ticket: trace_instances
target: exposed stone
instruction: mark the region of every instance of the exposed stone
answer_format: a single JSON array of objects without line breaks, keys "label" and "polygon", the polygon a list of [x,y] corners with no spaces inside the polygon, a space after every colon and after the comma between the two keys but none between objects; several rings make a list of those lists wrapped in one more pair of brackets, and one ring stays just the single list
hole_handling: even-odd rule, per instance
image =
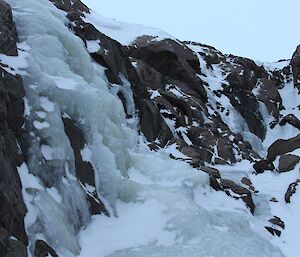
[{"label": "exposed stone", "polygon": [[[27,211],[22,196],[20,179],[16,168],[24,161],[24,157],[20,148],[24,147],[23,140],[23,131],[22,127],[24,123],[24,105],[23,101],[24,93],[23,85],[21,77],[12,75],[5,70],[0,66],[0,168],[0,201],[1,205],[0,212],[0,225],[8,236],[8,240],[4,239],[4,248],[9,250],[4,256],[22,256],[22,250],[27,243],[27,237],[24,225],[24,218]],[[10,6],[1,0],[0,1],[0,53],[8,55],[17,55],[18,51],[16,46],[17,38],[15,25],[13,21]],[[13,241],[9,238],[12,236],[18,240]]]},{"label": "exposed stone", "polygon": [[200,167],[201,170],[210,175],[216,178],[221,178],[219,170],[216,169],[211,167],[207,167],[203,166],[204,167]]},{"label": "exposed stone", "polygon": [[241,180],[242,183],[248,186],[252,186],[252,183],[250,179],[246,177],[243,177]]},{"label": "exposed stone", "polygon": [[167,76],[176,80],[182,81],[186,83],[194,90],[199,94],[199,98],[206,102],[207,98],[205,90],[203,86],[203,82],[196,76],[196,72],[200,72],[200,66],[199,61],[197,57],[189,48],[185,47],[170,39],[166,39],[161,41],[152,40],[153,38],[147,36],[138,38],[130,49],[131,50],[131,54],[134,58],[143,60],[145,62],[165,76]]},{"label": "exposed stone", "polygon": [[281,155],[279,160],[279,164],[278,171],[281,172],[287,172],[293,170],[297,164],[300,160],[300,157],[296,155],[290,154],[284,154],[286,155]]},{"label": "exposed stone", "polygon": [[281,231],[278,230],[268,226],[265,227],[268,232],[274,236],[276,235],[276,236],[280,237],[281,235]]},{"label": "exposed stone", "polygon": [[263,160],[256,162],[253,166],[254,170],[255,168],[256,173],[262,173],[266,170],[271,170],[272,172],[275,168],[274,164],[268,160]]},{"label": "exposed stone", "polygon": [[292,70],[294,80],[294,84],[299,90],[300,86],[300,45],[298,46],[297,46],[296,50],[293,55],[291,60],[291,64]]},{"label": "exposed stone", "polygon": [[12,12],[10,7],[5,1],[1,0],[0,1],[0,32],[1,30],[0,37],[0,53],[5,54],[11,56],[17,56],[18,54],[16,43],[17,41],[17,35],[15,25],[12,18]]},{"label": "exposed stone", "polygon": [[293,114],[289,114],[289,115],[284,116],[281,120],[279,124],[282,126],[288,123],[289,124],[300,130],[300,122],[298,118]]},{"label": "exposed stone", "polygon": [[49,0],[54,3],[56,7],[63,10],[67,12],[87,13],[89,13],[90,12],[88,7],[79,0],[63,0],[65,1],[57,0]]},{"label": "exposed stone", "polygon": [[[63,118],[64,126],[65,131],[69,139],[74,153],[75,159],[75,170],[77,178],[79,179],[83,186],[88,185],[94,187],[96,186],[95,179],[94,169],[91,163],[86,161],[83,161],[82,157],[81,152],[86,145],[86,140],[82,131],[71,119],[67,118]],[[105,206],[101,200],[97,196],[97,192],[87,193],[87,199],[90,204],[90,209],[92,214],[99,214],[103,213],[108,215],[108,211],[106,210]]]},{"label": "exposed stone", "polygon": [[41,240],[37,240],[35,244],[35,248],[34,253],[35,257],[47,257],[51,256],[54,257],[58,257],[58,255],[54,249],[48,245],[45,241]]},{"label": "exposed stone", "polygon": [[14,238],[10,237],[9,236],[8,232],[4,228],[0,227],[0,256],[3,257],[27,257],[27,250],[25,245],[20,241]]},{"label": "exposed stone", "polygon": [[274,161],[277,156],[285,154],[293,151],[296,149],[300,148],[300,134],[298,134],[298,135],[292,138],[286,140],[282,139],[279,139],[274,142],[268,149],[268,154],[267,156],[268,160]]},{"label": "exposed stone", "polygon": [[274,217],[270,219],[269,222],[271,222],[271,223],[280,227],[283,229],[285,228],[285,224],[279,217],[275,216],[272,216]]},{"label": "exposed stone", "polygon": [[291,199],[292,195],[296,193],[297,185],[298,187],[299,182],[294,182],[290,184],[285,194],[285,201],[286,203],[290,203],[291,201]]},{"label": "exposed stone", "polygon": [[263,102],[266,106],[270,115],[273,115],[277,120],[279,117],[279,110],[282,109],[282,100],[280,95],[277,89],[275,82],[271,80],[264,78],[260,80],[260,88],[259,92],[258,99]]},{"label": "exposed stone", "polygon": [[253,201],[251,192],[247,189],[241,186],[230,180],[226,179],[221,179],[220,182],[220,184],[224,190],[229,189],[233,192],[241,196],[239,197],[244,201],[246,205],[250,210],[252,214],[254,214],[255,208],[254,202]]}]

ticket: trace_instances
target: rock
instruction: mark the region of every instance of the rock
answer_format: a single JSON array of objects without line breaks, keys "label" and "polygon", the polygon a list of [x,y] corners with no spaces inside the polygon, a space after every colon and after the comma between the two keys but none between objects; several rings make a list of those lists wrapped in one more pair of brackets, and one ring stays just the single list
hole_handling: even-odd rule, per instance
[{"label": "rock", "polygon": [[84,13],[90,13],[89,8],[79,0],[49,0],[54,3],[57,8],[63,10],[67,12],[75,12],[83,14]]},{"label": "rock", "polygon": [[297,185],[298,187],[299,182],[294,182],[290,184],[285,194],[285,201],[286,203],[290,203],[291,201],[291,199],[292,195],[296,193]]},{"label": "rock", "polygon": [[245,120],[248,126],[250,131],[259,137],[259,138],[264,139],[266,131],[265,130],[263,119],[259,110],[259,105],[257,99],[252,92],[253,88],[257,83],[258,78],[266,76],[267,78],[267,73],[259,67],[252,61],[246,58],[237,57],[233,57],[232,61],[237,62],[238,66],[235,68],[233,68],[231,72],[226,78],[230,85],[225,88],[223,93],[229,98],[231,103],[241,115]]},{"label": "rock", "polygon": [[198,98],[205,102],[207,101],[207,97],[206,92],[203,86],[203,81],[196,76],[196,72],[200,73],[200,66],[199,61],[196,54],[193,53],[189,48],[185,47],[170,39],[165,39],[161,41],[154,40],[148,36],[138,38],[130,49],[130,53],[132,57],[142,60],[149,65],[165,76],[169,77],[176,80],[184,82],[188,85],[199,94]]},{"label": "rock", "polygon": [[23,243],[23,242],[17,240],[17,239],[9,237],[7,230],[2,227],[0,227],[0,256],[3,257],[27,257],[27,251],[26,247]]},{"label": "rock", "polygon": [[265,227],[268,232],[274,236],[276,235],[276,236],[280,237],[281,235],[281,231],[278,230],[268,226]]},{"label": "rock", "polygon": [[273,224],[282,228],[283,229],[285,228],[285,224],[279,217],[275,216],[272,216],[274,217],[270,219],[269,222]]},{"label": "rock", "polygon": [[34,256],[37,257],[50,257],[48,256],[54,257],[58,257],[58,255],[54,249],[48,245],[45,241],[41,240],[37,240],[35,244]]},{"label": "rock", "polygon": [[219,170],[216,169],[211,167],[207,167],[203,166],[204,167],[200,167],[201,170],[210,175],[214,177],[219,179],[220,178],[221,178]]},{"label": "rock", "polygon": [[276,140],[268,149],[268,153],[267,158],[269,160],[274,161],[277,156],[285,154],[293,151],[296,149],[300,148],[300,134],[298,134],[298,135],[292,138],[286,140],[280,139]]},{"label": "rock", "polygon": [[286,155],[281,155],[279,161],[279,166],[278,171],[281,172],[287,172],[293,170],[297,164],[300,160],[300,157],[292,154],[284,154]]},{"label": "rock", "polygon": [[209,177],[210,185],[214,190],[219,191],[223,191],[223,190],[218,181],[215,176],[210,175]]},{"label": "rock", "polygon": [[243,177],[241,180],[242,183],[248,186],[252,186],[252,183],[250,179],[246,177]]},{"label": "rock", "polygon": [[5,54],[11,56],[17,56],[18,54],[16,43],[17,41],[17,35],[15,25],[12,18],[12,12],[10,7],[5,1],[1,0],[0,1],[0,49],[0,53]]},{"label": "rock", "polygon": [[147,139],[148,141],[152,142],[159,138],[163,138],[161,144],[164,145],[173,137],[173,135],[168,127],[165,123],[161,116],[158,108],[152,101],[144,99],[142,102],[140,112],[140,119],[141,117],[140,124],[141,130]]},{"label": "rock", "polygon": [[260,80],[260,87],[258,97],[259,100],[263,102],[266,106],[270,115],[273,115],[278,121],[279,117],[279,110],[282,109],[282,100],[280,95],[277,89],[275,82],[271,80],[264,78]]},{"label": "rock", "polygon": [[[23,200],[20,179],[16,168],[24,161],[24,157],[22,151],[25,147],[23,134],[24,132],[22,127],[24,123],[24,104],[23,100],[24,94],[23,82],[20,76],[10,74],[0,66],[0,132],[0,201],[1,205],[0,212],[0,227],[2,227],[2,233],[5,229],[9,239],[12,235],[18,241],[5,240],[8,251],[7,256],[22,256],[22,249],[28,242],[24,224],[24,220],[27,210]],[[17,55],[18,52],[16,47],[17,37],[15,25],[13,21],[10,6],[1,0],[0,1],[0,53],[8,55]],[[19,247],[19,251],[15,249]]]},{"label": "rock", "polygon": [[284,116],[281,120],[279,124],[281,125],[279,126],[282,126],[288,123],[289,124],[300,130],[300,122],[298,118],[293,114],[289,114],[289,115]]},{"label": "rock", "polygon": [[277,202],[279,201],[274,197],[273,197],[269,200],[272,202],[278,203]]},{"label": "rock", "polygon": [[254,202],[253,201],[251,192],[247,189],[241,186],[230,180],[226,179],[221,179],[220,182],[220,184],[224,190],[229,189],[233,192],[241,196],[238,198],[240,198],[244,201],[246,205],[250,210],[252,214],[254,214],[255,208]]},{"label": "rock", "polygon": [[299,90],[300,86],[300,45],[298,46],[297,46],[296,50],[293,55],[290,64],[291,64],[295,87],[298,87]]},{"label": "rock", "polygon": [[67,118],[63,118],[64,127],[66,134],[67,135],[69,139],[74,153],[75,159],[75,170],[77,178],[83,183],[83,185],[87,184],[91,186],[95,187],[95,180],[94,169],[91,163],[86,161],[83,161],[82,158],[81,152],[84,148],[86,145],[86,141],[84,135],[82,131],[71,119]]},{"label": "rock", "polygon": [[[67,118],[63,118],[64,126],[65,131],[69,139],[74,153],[75,159],[75,167],[76,177],[79,179],[83,186],[88,185],[96,188],[94,169],[91,162],[83,161],[82,157],[81,152],[86,145],[86,140],[82,131],[71,119]],[[97,195],[96,190],[92,193],[87,193],[87,199],[90,204],[90,210],[92,214],[99,214],[104,213],[102,214],[110,215],[109,214],[103,203]]]},{"label": "rock", "polygon": [[266,170],[271,170],[272,172],[275,168],[274,164],[268,160],[263,160],[256,162],[253,166],[254,170],[255,168],[256,173],[262,173]]}]

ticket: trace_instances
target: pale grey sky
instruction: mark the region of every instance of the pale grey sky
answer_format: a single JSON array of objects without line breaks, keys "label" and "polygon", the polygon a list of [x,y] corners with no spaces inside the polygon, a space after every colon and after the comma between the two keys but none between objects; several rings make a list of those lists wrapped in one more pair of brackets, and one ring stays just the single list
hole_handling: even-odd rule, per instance
[{"label": "pale grey sky", "polygon": [[171,0],[154,0],[150,1],[132,0],[83,0],[83,2],[103,16],[110,17],[122,21],[156,27],[164,30],[181,40],[191,40],[215,46],[219,50],[225,53],[230,53],[251,58],[256,60],[267,61],[275,61],[279,59],[289,59],[297,46],[300,42],[300,32],[299,28],[300,12],[300,0],[229,0],[225,1],[221,0]]}]

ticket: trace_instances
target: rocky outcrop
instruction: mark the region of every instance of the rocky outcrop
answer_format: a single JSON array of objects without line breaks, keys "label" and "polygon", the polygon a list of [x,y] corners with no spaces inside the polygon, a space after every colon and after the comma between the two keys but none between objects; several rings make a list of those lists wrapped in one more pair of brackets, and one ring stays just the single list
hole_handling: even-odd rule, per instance
[{"label": "rocky outcrop", "polygon": [[[1,205],[0,212],[0,231],[1,236],[0,243],[0,248],[1,256],[17,256],[23,257],[27,256],[25,245],[27,245],[27,238],[24,225],[24,218],[27,211],[23,199],[21,188],[21,184],[17,169],[24,159],[21,148],[23,145],[23,132],[22,128],[24,121],[23,112],[24,114],[24,105],[23,101],[24,91],[21,77],[17,75],[13,75],[6,71],[7,65],[0,64],[0,149],[0,201]],[[0,53],[5,55],[16,56],[18,52],[17,47],[17,38],[15,25],[12,19],[12,13],[9,5],[0,0]]]},{"label": "rocky outcrop", "polygon": [[59,257],[54,249],[48,245],[45,241],[41,240],[37,240],[35,244],[34,256],[37,257],[50,257],[48,256],[55,257]]},{"label": "rocky outcrop", "polygon": [[6,229],[2,228],[0,228],[0,256],[3,257],[27,257],[27,250],[24,244],[20,241],[13,237],[9,236],[9,234]]},{"label": "rocky outcrop", "polygon": [[294,83],[295,87],[297,87],[300,91],[300,44],[296,49],[292,57],[291,62],[292,71],[293,75]]},{"label": "rocky outcrop", "polygon": [[10,7],[5,1],[1,0],[0,3],[0,32],[1,30],[0,37],[0,53],[5,54],[11,56],[17,56],[18,54],[17,45],[16,47],[17,37],[16,28],[12,18],[12,13]]},{"label": "rocky outcrop", "polygon": [[300,148],[300,134],[298,134],[298,135],[292,138],[286,140],[280,139],[276,140],[268,149],[268,153],[267,156],[268,160],[273,161],[274,161],[277,156],[285,154],[293,151],[296,149]]},{"label": "rocky outcrop", "polygon": [[209,174],[210,184],[210,185],[214,190],[219,191],[224,191],[227,195],[236,199],[241,199],[246,205],[250,210],[253,215],[255,211],[255,205],[252,198],[252,194],[249,190],[244,187],[239,185],[232,181],[228,179],[222,179],[218,170],[216,169],[209,168],[205,167],[200,168],[205,172]]},{"label": "rocky outcrop", "polygon": [[[88,152],[86,141],[83,133],[81,129],[69,118],[63,118],[64,126],[66,134],[69,138],[72,147],[74,152],[75,160],[75,168],[76,176],[80,181],[83,188],[84,188],[87,195],[87,199],[90,204],[90,210],[92,214],[99,214],[103,213],[109,216],[109,214],[104,205],[97,195],[96,188],[94,169],[91,162],[87,160],[83,160],[82,154],[84,149]],[[93,188],[93,191],[92,191],[87,188]]]},{"label": "rocky outcrop", "polygon": [[300,161],[300,157],[296,155],[291,154],[287,154],[285,155],[281,155],[279,160],[279,164],[278,171],[281,172],[287,172],[293,170],[299,161]]},{"label": "rocky outcrop", "polygon": [[290,114],[285,116],[281,119],[279,124],[282,126],[286,125],[284,124],[289,124],[300,130],[300,122],[298,118],[293,114]]}]

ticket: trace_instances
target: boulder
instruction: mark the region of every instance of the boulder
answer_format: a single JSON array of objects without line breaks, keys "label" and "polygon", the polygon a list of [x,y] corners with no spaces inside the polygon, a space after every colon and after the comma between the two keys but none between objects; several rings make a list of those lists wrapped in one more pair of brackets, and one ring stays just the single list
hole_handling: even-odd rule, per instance
[{"label": "boulder", "polygon": [[296,155],[290,154],[284,154],[286,155],[281,155],[279,160],[279,164],[278,171],[281,172],[287,172],[293,170],[297,164],[300,160],[300,157]]},{"label": "boulder", "polygon": [[300,130],[300,122],[298,118],[293,114],[289,114],[289,115],[284,116],[281,120],[279,124],[281,125],[279,126],[282,126],[288,123],[289,124]]},{"label": "boulder", "polygon": [[298,135],[292,138],[286,140],[282,139],[279,139],[274,142],[268,149],[268,152],[267,159],[271,161],[274,161],[277,156],[285,154],[293,151],[296,149],[300,148],[300,134],[298,134]]},{"label": "boulder", "polygon": [[262,173],[266,170],[271,170],[272,172],[275,168],[274,164],[271,161],[267,160],[261,160],[257,162],[253,165],[254,170],[255,168],[256,173]]},{"label": "boulder", "polygon": [[201,170],[210,175],[214,177],[219,179],[221,178],[219,170],[211,167],[202,166],[204,167],[200,167]]}]

